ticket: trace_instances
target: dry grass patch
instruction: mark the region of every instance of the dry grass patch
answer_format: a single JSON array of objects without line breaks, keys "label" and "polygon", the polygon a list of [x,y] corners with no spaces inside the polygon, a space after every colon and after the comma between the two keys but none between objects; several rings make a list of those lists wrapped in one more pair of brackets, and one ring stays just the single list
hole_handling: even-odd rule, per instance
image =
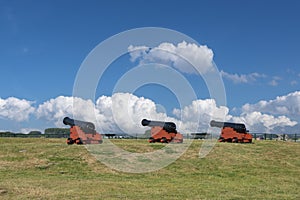
[{"label": "dry grass patch", "polygon": [[[300,199],[299,193],[300,157],[300,144],[292,142],[268,141],[259,141],[252,144],[241,144],[217,143],[211,152],[203,160],[198,157],[202,141],[194,141],[180,158],[170,165],[160,170],[149,173],[135,174],[119,172],[109,168],[92,156],[84,146],[73,145],[67,146],[64,139],[58,139],[0,138],[0,199]],[[163,149],[173,155],[174,148],[164,148],[165,144],[150,144],[145,140],[113,140],[114,144],[128,151],[137,153],[154,152]]]}]

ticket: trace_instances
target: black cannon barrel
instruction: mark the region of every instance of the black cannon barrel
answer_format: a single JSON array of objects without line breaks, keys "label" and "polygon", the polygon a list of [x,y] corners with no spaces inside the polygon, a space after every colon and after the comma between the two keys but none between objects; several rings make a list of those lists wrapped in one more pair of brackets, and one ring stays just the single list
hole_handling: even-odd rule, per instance
[{"label": "black cannon barrel", "polygon": [[213,120],[211,121],[210,122],[210,126],[213,127],[223,128],[225,123],[226,122],[221,122]]},{"label": "black cannon barrel", "polygon": [[221,122],[213,120],[210,122],[210,126],[212,127],[216,127],[223,128],[228,127],[232,128],[236,131],[240,133],[246,133],[246,128],[245,124],[239,123],[223,122]]},{"label": "black cannon barrel", "polygon": [[153,127],[156,126],[163,127],[163,129],[170,133],[173,132],[177,133],[176,128],[176,124],[172,122],[155,121],[147,120],[148,119],[143,119],[141,122],[142,125],[145,126]]},{"label": "black cannon barrel", "polygon": [[68,117],[66,117],[63,119],[63,123],[66,125],[68,125],[72,127],[73,126],[78,126],[84,130],[86,132],[90,132],[90,131],[94,132],[95,130],[95,125],[93,123],[89,122],[81,121],[79,120],[75,120]]}]

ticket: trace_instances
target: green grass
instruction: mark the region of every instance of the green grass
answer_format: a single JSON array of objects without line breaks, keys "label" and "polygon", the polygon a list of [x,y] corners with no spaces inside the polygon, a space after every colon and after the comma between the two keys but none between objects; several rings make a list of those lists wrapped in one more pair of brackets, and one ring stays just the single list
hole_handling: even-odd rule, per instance
[{"label": "green grass", "polygon": [[[0,199],[300,199],[300,143],[275,141],[257,141],[253,144],[218,143],[210,153],[203,159],[198,158],[201,141],[195,141],[179,159],[167,167],[155,172],[139,174],[124,173],[110,169],[90,155],[84,146],[73,145],[67,146],[64,139],[47,139],[43,138],[37,139],[23,138],[0,138]],[[145,140],[112,140],[115,144],[131,152],[148,152],[163,148],[165,144],[150,144]],[[167,152],[173,149],[166,149]]]}]

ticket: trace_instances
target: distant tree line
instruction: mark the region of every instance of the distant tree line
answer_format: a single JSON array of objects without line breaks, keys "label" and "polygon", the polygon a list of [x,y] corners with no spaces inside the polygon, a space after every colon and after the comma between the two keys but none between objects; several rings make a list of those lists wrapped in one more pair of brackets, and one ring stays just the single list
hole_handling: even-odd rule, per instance
[{"label": "distant tree line", "polygon": [[68,128],[47,128],[49,129],[45,129],[44,135],[46,136],[44,137],[51,138],[68,138],[70,134],[70,129]]},{"label": "distant tree line", "polygon": [[44,130],[44,134],[40,131],[31,131],[27,134],[21,133],[16,133],[7,131],[5,132],[0,132],[0,137],[21,137],[26,138],[24,137],[35,138],[43,137],[48,138],[68,138],[70,133],[70,129],[66,128],[49,128]]}]

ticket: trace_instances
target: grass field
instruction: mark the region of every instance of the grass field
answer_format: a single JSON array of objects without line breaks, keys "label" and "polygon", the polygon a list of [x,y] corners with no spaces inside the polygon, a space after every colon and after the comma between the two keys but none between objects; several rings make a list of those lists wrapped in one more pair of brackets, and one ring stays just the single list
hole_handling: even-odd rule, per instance
[{"label": "grass field", "polygon": [[[36,139],[24,138],[0,138],[0,199],[300,199],[300,143],[275,141],[256,141],[252,144],[217,143],[212,152],[202,159],[198,157],[201,141],[194,141],[187,151],[175,162],[163,169],[150,173],[134,174],[115,171],[107,167],[90,155],[84,146],[66,145],[64,139],[50,139],[40,138]],[[161,148],[164,144],[150,144],[145,140],[114,140],[113,142],[123,148],[132,151],[142,152]]]}]

